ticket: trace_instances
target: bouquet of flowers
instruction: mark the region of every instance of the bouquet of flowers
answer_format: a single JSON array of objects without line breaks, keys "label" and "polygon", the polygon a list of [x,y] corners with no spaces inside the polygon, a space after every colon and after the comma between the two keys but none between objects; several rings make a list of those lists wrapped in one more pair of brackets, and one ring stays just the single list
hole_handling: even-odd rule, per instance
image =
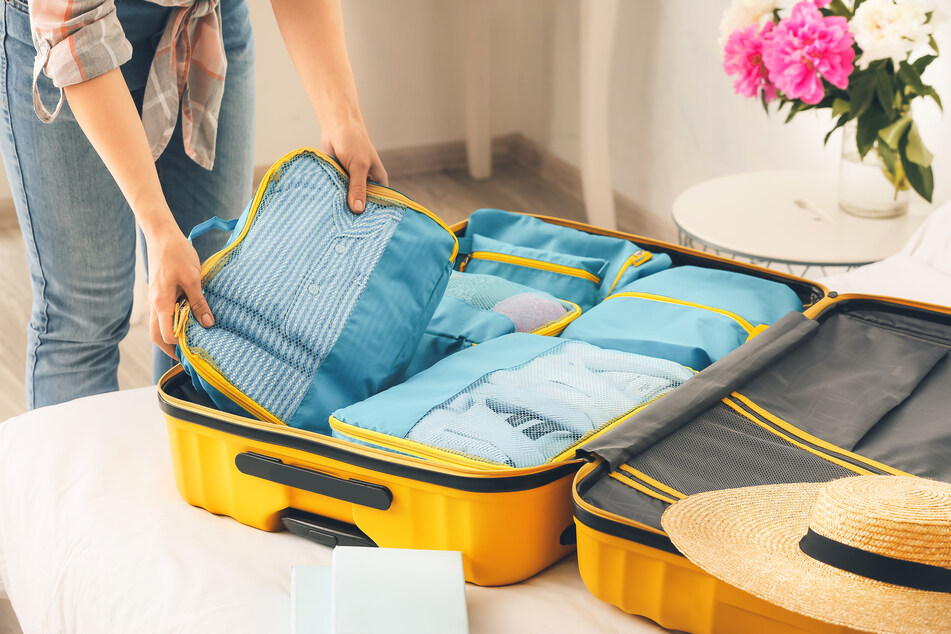
[{"label": "bouquet of flowers", "polygon": [[856,122],[856,146],[863,159],[874,147],[896,192],[909,186],[930,202],[933,190],[932,155],[925,146],[911,114],[911,103],[918,97],[931,98],[941,107],[940,99],[933,87],[922,82],[922,74],[939,53],[933,34],[935,26],[945,18],[933,0],[802,0],[788,8],[779,0],[735,0],[722,17],[721,32],[725,72],[736,77],[734,88],[738,94],[760,99],[768,114],[770,104],[778,103],[777,111],[789,106],[786,123],[801,111],[830,107],[836,123],[825,139],[847,123]]}]

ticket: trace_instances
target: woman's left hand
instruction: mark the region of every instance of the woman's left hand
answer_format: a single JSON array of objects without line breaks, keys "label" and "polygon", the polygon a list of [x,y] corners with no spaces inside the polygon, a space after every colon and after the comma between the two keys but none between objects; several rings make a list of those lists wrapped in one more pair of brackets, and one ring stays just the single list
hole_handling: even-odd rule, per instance
[{"label": "woman's left hand", "polygon": [[363,124],[359,122],[346,123],[348,124],[327,126],[322,133],[322,149],[324,153],[335,157],[347,171],[350,177],[348,200],[349,207],[353,213],[361,213],[366,209],[367,183],[368,178],[383,185],[388,185],[388,176]]}]

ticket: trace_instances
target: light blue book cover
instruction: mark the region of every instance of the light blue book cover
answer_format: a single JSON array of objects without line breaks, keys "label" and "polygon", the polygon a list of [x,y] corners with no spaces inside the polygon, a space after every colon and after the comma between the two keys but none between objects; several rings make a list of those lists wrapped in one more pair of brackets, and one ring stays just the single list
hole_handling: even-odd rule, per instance
[{"label": "light blue book cover", "polygon": [[468,634],[468,623],[462,555],[457,551],[443,551],[350,547],[336,547],[333,554],[331,614],[331,631],[335,634]]},{"label": "light blue book cover", "polygon": [[291,634],[327,634],[331,633],[330,622],[332,585],[331,568],[322,566],[293,566],[291,577]]}]

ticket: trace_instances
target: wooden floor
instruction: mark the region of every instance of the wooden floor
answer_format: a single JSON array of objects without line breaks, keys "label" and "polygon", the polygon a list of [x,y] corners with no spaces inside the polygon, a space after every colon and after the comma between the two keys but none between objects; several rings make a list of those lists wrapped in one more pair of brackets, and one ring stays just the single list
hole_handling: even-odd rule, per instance
[{"label": "wooden floor", "polygon": [[[391,185],[435,212],[449,223],[461,220],[479,207],[491,207],[519,211],[533,212],[579,220],[585,220],[583,205],[575,196],[543,180],[531,170],[517,165],[495,170],[496,175],[485,181],[473,181],[464,170],[394,178]],[[16,220],[8,214],[0,214],[0,286],[3,294],[0,303],[0,348],[4,353],[0,359],[0,422],[25,411],[24,382],[26,327],[30,316],[31,296],[24,248]],[[137,283],[131,330],[120,346],[119,384],[122,389],[148,385],[150,381],[150,359],[146,315],[146,287],[141,278]],[[637,232],[636,218],[618,217],[618,225],[624,230]]]}]

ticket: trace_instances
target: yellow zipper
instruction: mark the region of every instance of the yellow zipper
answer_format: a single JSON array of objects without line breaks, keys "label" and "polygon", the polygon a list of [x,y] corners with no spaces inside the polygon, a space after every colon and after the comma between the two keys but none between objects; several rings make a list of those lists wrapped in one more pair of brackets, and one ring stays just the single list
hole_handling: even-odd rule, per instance
[{"label": "yellow zipper", "polygon": [[677,503],[677,499],[669,497],[651,489],[650,488],[635,480],[631,476],[624,473],[612,472],[607,475],[614,479],[649,496],[669,504]]},{"label": "yellow zipper", "polygon": [[[266,173],[262,179],[251,205],[249,215],[237,239],[225,248],[212,256],[202,264],[201,273],[203,282],[206,275],[223,258],[243,240],[247,233],[257,212],[264,195],[278,169],[293,158],[305,153],[311,153],[331,165],[348,183],[349,177],[336,162],[317,150],[310,148],[300,148],[287,154],[277,161]],[[426,215],[444,229],[453,237],[454,243],[450,259],[454,262],[458,254],[458,240],[453,232],[443,221],[428,210],[400,193],[378,184],[367,183],[368,196],[387,202],[394,203],[413,209]]]},{"label": "yellow zipper", "polygon": [[873,475],[872,472],[830,455],[826,454],[819,450],[802,443],[791,437],[775,429],[764,423],[743,409],[728,397],[722,399],[722,402],[748,420],[776,436],[784,440],[790,444],[824,459],[845,469],[861,475]]},{"label": "yellow zipper", "polygon": [[653,255],[649,252],[644,250],[638,250],[626,260],[617,274],[613,283],[608,292],[609,295],[618,284],[621,278],[628,268],[631,266],[637,267],[652,259]]},{"label": "yellow zipper", "polygon": [[583,269],[514,255],[482,251],[477,251],[469,254],[467,261],[473,259],[478,259],[502,262],[535,269],[544,270],[588,280],[597,285],[601,283],[601,278]]},{"label": "yellow zipper", "polygon": [[331,428],[357,440],[368,442],[376,446],[388,448],[417,457],[453,465],[485,470],[512,469],[510,465],[473,458],[454,451],[432,447],[418,442],[359,427],[345,423],[331,416],[330,421]]},{"label": "yellow zipper", "polygon": [[623,464],[618,468],[622,471],[648,485],[653,487],[666,494],[679,499],[684,499],[687,495],[649,476],[641,471],[635,469],[627,464]]},{"label": "yellow zipper", "polygon": [[732,312],[722,309],[683,300],[676,299],[669,297],[646,293],[632,292],[623,292],[612,295],[610,295],[605,299],[610,299],[616,297],[632,297],[692,307],[720,314],[730,318],[736,322],[746,331],[748,335],[753,335],[757,328],[740,316]]},{"label": "yellow zipper", "polygon": [[[729,401],[730,397],[745,405],[755,413],[786,432],[818,447],[823,451],[860,462],[866,465],[886,472],[892,475],[907,476],[913,475],[885,464],[849,451],[811,435],[762,408],[745,396],[737,392],[733,392],[725,401]],[[740,411],[730,402],[726,403],[734,409]]]},{"label": "yellow zipper", "polygon": [[582,313],[581,308],[575,303],[565,300],[557,300],[563,304],[567,304],[571,306],[570,312],[560,319],[531,332],[534,334],[548,336],[554,336],[559,334],[575,319]]},{"label": "yellow zipper", "polygon": [[181,308],[175,321],[180,349],[186,358],[198,371],[202,379],[246,410],[262,420],[287,426],[286,424],[262,406],[240,391],[232,384],[210,363],[193,352],[188,345],[186,338],[183,336],[184,326],[190,316],[190,307],[185,303]]},{"label": "yellow zipper", "polygon": [[[175,314],[174,331],[178,339],[180,347],[187,359],[207,382],[251,413],[266,421],[287,425],[262,406],[239,391],[230,384],[214,366],[192,352],[183,335],[185,326],[190,314],[188,304],[181,304]],[[226,255],[240,244],[247,234],[252,224],[264,195],[279,168],[292,159],[304,153],[312,153],[333,167],[346,180],[350,179],[338,164],[324,154],[311,148],[300,148],[285,155],[274,164],[263,177],[252,201],[247,219],[243,226],[239,235],[232,243],[206,260],[201,267],[201,274],[203,286],[208,275]],[[396,204],[413,209],[426,215],[449,233],[455,241],[449,261],[455,261],[458,251],[458,240],[453,232],[442,220],[420,205],[396,191],[380,185],[368,183],[367,189],[369,197],[391,204]]]}]

